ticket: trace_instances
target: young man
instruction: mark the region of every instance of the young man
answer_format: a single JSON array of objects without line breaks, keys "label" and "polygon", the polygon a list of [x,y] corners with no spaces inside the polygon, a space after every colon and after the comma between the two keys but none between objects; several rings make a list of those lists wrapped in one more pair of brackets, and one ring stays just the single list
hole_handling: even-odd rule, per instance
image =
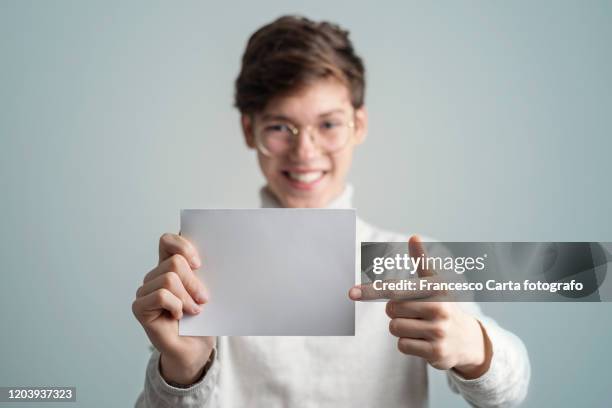
[{"label": "young man", "polygon": [[[475,406],[512,406],[522,401],[527,391],[530,369],[526,350],[519,339],[482,315],[477,304],[391,300],[387,303],[356,303],[356,337],[178,337],[178,320],[185,314],[206,313],[206,286],[193,273],[202,263],[193,246],[177,234],[164,234],[159,241],[159,265],[146,275],[133,304],[133,311],[156,349],[147,368],[144,391],[136,402],[139,407],[349,406],[420,407],[427,405],[427,364],[446,371],[449,385]],[[364,106],[364,69],[361,59],[355,54],[347,32],[332,24],[295,17],[283,17],[259,29],[249,40],[236,86],[235,104],[240,111],[245,143],[257,152],[260,167],[267,181],[261,193],[263,207],[351,207],[351,187],[345,184],[355,147],[363,142],[367,131],[367,113]],[[358,241],[401,241],[406,237],[379,230],[358,219]],[[349,296],[357,302],[362,296],[361,289],[350,288]],[[422,251],[418,237],[410,240],[411,252]]]}]

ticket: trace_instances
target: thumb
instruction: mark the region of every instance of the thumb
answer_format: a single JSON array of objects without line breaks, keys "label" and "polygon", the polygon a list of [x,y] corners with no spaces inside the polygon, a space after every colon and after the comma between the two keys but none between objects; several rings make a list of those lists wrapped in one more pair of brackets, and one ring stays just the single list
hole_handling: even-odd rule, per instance
[{"label": "thumb", "polygon": [[426,260],[427,255],[424,248],[422,241],[418,235],[414,235],[409,238],[408,244],[410,257],[415,258],[422,258],[417,269],[417,273],[419,277],[435,276],[436,274],[433,270],[427,269]]}]

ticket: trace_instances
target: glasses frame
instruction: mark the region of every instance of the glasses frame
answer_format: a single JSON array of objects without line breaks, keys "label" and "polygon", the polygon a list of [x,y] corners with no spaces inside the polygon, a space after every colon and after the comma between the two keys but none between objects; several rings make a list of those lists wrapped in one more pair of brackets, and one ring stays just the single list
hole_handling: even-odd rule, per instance
[{"label": "glasses frame", "polygon": [[[312,143],[323,152],[328,153],[335,153],[342,150],[347,146],[349,141],[354,134],[352,131],[341,146],[332,150],[325,150],[319,145],[318,140],[314,135],[316,133],[318,136],[318,132],[312,132],[312,128],[316,126],[315,124],[308,124],[304,126],[297,126],[288,120],[285,124],[289,129],[293,136],[291,143],[295,144],[296,139],[297,141],[301,132],[303,134],[307,131],[311,138]],[[264,155],[268,157],[275,157],[281,154],[274,154],[267,149],[263,143],[261,133],[257,131],[257,127],[253,126],[253,131],[256,148]],[[353,111],[353,119],[343,125],[347,128],[354,131],[355,127],[355,114]],[[255,119],[253,115],[251,118],[253,124],[255,123]]]}]

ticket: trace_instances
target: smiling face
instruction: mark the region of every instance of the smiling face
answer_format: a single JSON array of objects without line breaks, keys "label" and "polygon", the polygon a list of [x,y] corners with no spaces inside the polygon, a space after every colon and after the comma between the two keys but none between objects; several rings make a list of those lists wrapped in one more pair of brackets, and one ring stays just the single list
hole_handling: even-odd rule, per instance
[{"label": "smiling face", "polygon": [[[263,111],[252,116],[242,115],[242,126],[247,145],[256,150],[255,130],[266,126],[293,125],[301,131],[289,148],[281,154],[266,155],[257,149],[260,167],[267,181],[267,187],[284,207],[295,208],[311,208],[324,207],[341,194],[345,187],[346,178],[351,164],[354,147],[364,140],[367,128],[367,116],[365,108],[353,109],[348,88],[339,81],[332,79],[321,79],[291,94],[274,98],[269,102]],[[309,132],[317,132],[342,121],[346,123],[353,121],[353,127],[346,130],[350,133],[349,139],[344,147],[332,153],[325,151],[313,142]]]}]

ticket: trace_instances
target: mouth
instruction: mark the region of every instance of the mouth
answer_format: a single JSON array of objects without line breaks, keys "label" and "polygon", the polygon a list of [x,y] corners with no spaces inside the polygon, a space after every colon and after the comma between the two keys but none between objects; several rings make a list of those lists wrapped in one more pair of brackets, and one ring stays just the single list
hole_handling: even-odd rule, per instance
[{"label": "mouth", "polygon": [[302,190],[310,190],[315,188],[327,174],[329,172],[322,170],[286,170],[281,172],[285,178],[289,183],[292,187]]}]

